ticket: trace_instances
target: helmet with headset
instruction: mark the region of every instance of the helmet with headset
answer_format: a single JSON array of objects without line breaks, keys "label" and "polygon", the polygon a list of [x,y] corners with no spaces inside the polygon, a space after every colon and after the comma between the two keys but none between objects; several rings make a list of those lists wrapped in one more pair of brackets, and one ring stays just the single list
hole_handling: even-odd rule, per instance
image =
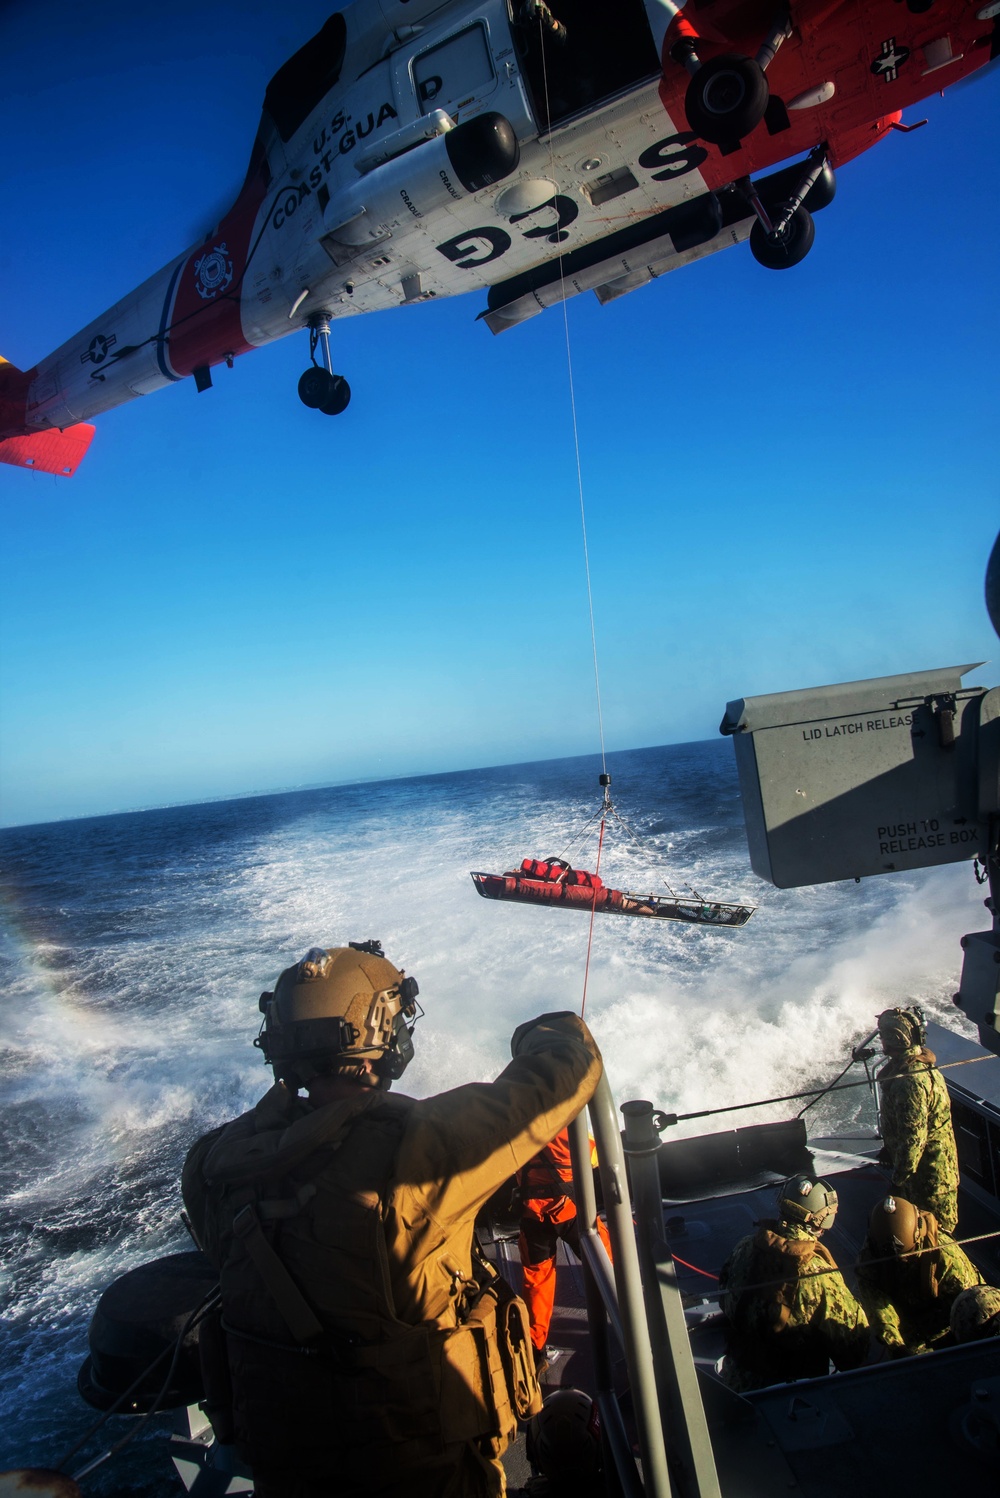
[{"label": "helmet with headset", "polygon": [[885,1053],[900,1055],[914,1048],[923,1046],[926,1041],[926,1021],[924,1013],[919,1005],[884,1010],[877,1018],[878,1028],[882,1048]]},{"label": "helmet with headset", "polygon": [[937,1240],[936,1223],[931,1214],[920,1210],[917,1206],[901,1197],[890,1194],[878,1202],[871,1211],[869,1222],[869,1237],[873,1246],[882,1253],[898,1257],[913,1254],[927,1246],[936,1247]]},{"label": "helmet with headset", "polygon": [[814,1232],[822,1232],[832,1226],[838,1206],[837,1192],[829,1182],[800,1173],[787,1179],[779,1190],[777,1206],[780,1223],[804,1226]]},{"label": "helmet with headset", "polygon": [[378,941],[370,941],[327,949],[312,947],[301,960],[281,973],[273,991],[261,994],[262,1027],[256,1042],[277,1079],[296,1089],[324,1073],[356,1074],[367,1061],[385,1088],[402,1075],[413,1056],[412,1029],[422,1011],[417,1003],[418,984],[387,960]]}]

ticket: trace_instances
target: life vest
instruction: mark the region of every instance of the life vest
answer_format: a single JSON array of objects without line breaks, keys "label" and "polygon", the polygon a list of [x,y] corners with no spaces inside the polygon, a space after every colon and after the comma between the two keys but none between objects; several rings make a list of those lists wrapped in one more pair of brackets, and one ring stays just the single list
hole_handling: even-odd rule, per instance
[{"label": "life vest", "polygon": [[334,1469],[345,1490],[378,1488],[397,1479],[401,1471],[441,1458],[442,1449],[472,1440],[487,1457],[499,1456],[515,1433],[517,1420],[540,1407],[525,1307],[486,1264],[475,1279],[454,1275],[450,1315],[414,1325],[400,1320],[395,1311],[382,1213],[411,1100],[374,1090],[307,1112],[291,1099],[276,1105],[273,1090],[256,1109],[215,1134],[199,1161],[206,1202],[206,1251],[221,1268],[222,1318],[232,1382],[232,1430],[238,1447],[256,1468],[293,1469],[327,1481]]},{"label": "life vest", "polygon": [[569,1148],[568,1131],[564,1129],[517,1173],[517,1181],[522,1201],[546,1201],[573,1195],[572,1163]]}]

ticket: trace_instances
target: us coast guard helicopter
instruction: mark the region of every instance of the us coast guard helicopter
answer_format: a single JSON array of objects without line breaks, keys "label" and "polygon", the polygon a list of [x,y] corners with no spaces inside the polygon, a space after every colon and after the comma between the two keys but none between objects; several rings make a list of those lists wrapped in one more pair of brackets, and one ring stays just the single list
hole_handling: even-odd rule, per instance
[{"label": "us coast guard helicopter", "polygon": [[207,390],[213,367],[295,331],[308,334],[311,363],[298,384],[304,404],[332,416],[351,399],[347,380],[333,371],[329,324],[340,317],[476,290],[488,292],[483,321],[496,334],[588,288],[604,304],[666,272],[747,238],[758,262],[778,270],[799,263],[814,242],[813,214],[835,195],[834,169],[902,126],[901,110],[976,70],[1000,52],[1000,0],[864,0],[692,0],[686,8],[661,0],[353,0],[282,66],[270,81],[243,188],[216,229],[27,372],[0,360],[0,461],[56,474],[73,474],[94,435],[88,418],[189,376]]}]

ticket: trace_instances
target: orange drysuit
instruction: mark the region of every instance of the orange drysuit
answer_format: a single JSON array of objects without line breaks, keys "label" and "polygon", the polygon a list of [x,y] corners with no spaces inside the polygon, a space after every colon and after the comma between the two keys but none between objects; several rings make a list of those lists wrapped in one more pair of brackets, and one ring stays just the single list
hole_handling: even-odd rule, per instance
[{"label": "orange drysuit", "polygon": [[[519,1248],[524,1280],[524,1299],[529,1310],[531,1339],[537,1354],[543,1353],[547,1340],[555,1301],[557,1241],[562,1238],[580,1257],[579,1227],[574,1197],[568,1129],[564,1129],[517,1173],[521,1204]],[[605,1224],[599,1217],[596,1224],[609,1256],[612,1250]]]}]

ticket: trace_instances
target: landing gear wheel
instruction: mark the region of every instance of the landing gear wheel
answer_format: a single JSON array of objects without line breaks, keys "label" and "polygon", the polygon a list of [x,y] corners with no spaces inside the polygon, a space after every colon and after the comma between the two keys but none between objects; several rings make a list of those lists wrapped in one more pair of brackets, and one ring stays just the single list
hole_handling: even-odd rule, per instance
[{"label": "landing gear wheel", "polygon": [[752,131],[764,116],[769,100],[769,87],[764,72],[755,60],[734,53],[719,56],[702,65],[692,77],[685,95],[685,110],[691,130],[710,143],[719,145],[741,140]]},{"label": "landing gear wheel", "polygon": [[755,259],[763,266],[775,270],[789,268],[801,262],[811,249],[815,236],[814,220],[808,210],[800,206],[794,214],[785,230],[778,236],[767,235],[759,221],[755,221],[750,231],[750,247]]},{"label": "landing gear wheel", "polygon": [[311,409],[319,409],[324,399],[329,393],[329,384],[331,377],[326,370],[314,365],[305,371],[298,383],[298,394],[302,403]]},{"label": "landing gear wheel", "polygon": [[298,383],[299,399],[310,409],[317,409],[325,414],[334,415],[342,413],[349,403],[351,394],[349,384],[343,376],[335,375],[318,366],[312,366],[304,372]]},{"label": "landing gear wheel", "polygon": [[339,415],[345,410],[351,399],[351,390],[348,382],[343,376],[333,375],[328,377],[332,381],[327,397],[320,403],[319,408],[325,415]]}]

